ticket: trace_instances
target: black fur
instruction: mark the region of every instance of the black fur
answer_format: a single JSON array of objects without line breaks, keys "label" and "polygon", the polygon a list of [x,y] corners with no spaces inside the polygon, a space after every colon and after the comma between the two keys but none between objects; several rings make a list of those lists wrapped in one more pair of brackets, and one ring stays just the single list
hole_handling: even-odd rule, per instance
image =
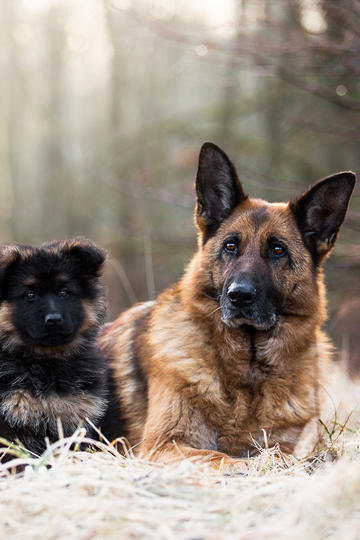
[{"label": "black fur", "polygon": [[[52,361],[49,357],[40,357],[34,354],[28,355],[24,349],[23,357],[18,353],[11,354],[3,353],[0,356],[1,367],[0,372],[0,400],[7,397],[17,390],[29,392],[36,400],[49,400],[54,393],[60,399],[66,401],[71,396],[86,394],[90,396],[102,397],[107,405],[106,363],[97,350],[89,345],[83,352],[62,359],[58,358]],[[12,442],[18,440],[29,450],[38,454],[45,450],[45,440],[46,436],[50,442],[57,440],[59,436],[56,418],[45,415],[40,423],[29,420],[25,425],[10,421],[4,415],[0,415],[8,430],[0,435]],[[61,421],[63,431],[65,436],[70,436],[78,426],[69,418],[62,416]],[[87,435],[97,438],[91,427],[87,429]],[[90,418],[95,425],[99,425],[98,418]],[[86,424],[85,417],[81,423]]]},{"label": "black fur", "polygon": [[202,145],[200,153],[196,181],[197,207],[196,213],[197,219],[203,222],[206,227],[206,234],[204,238],[204,243],[214,234],[223,220],[227,218],[235,207],[246,199],[247,197],[238,178],[235,167],[224,152],[217,145],[207,142]]},{"label": "black fur", "polygon": [[108,404],[105,413],[100,422],[100,428],[101,432],[109,442],[111,442],[120,437],[126,437],[127,433],[126,430],[126,423],[123,417],[120,404],[118,399],[116,396],[116,387],[113,373],[113,369],[109,366],[107,373],[107,382],[106,384],[107,388]]},{"label": "black fur", "polygon": [[295,217],[305,245],[311,253],[314,264],[318,265],[324,256],[334,245],[340,227],[344,219],[351,194],[354,188],[356,178],[353,172],[349,171],[335,174],[324,179],[316,184],[306,192],[297,200],[290,203],[290,207]]},{"label": "black fur", "polygon": [[[18,440],[31,452],[40,453],[46,448],[45,437],[54,442],[58,437],[58,415],[65,436],[71,435],[81,422],[86,425],[86,415],[97,426],[109,413],[108,387],[111,377],[106,359],[97,347],[97,335],[105,314],[104,292],[100,277],[105,257],[104,251],[83,238],[68,241],[48,243],[36,248],[19,244],[6,245],[0,251],[0,287],[1,293],[0,316],[0,436],[12,441]],[[95,436],[90,427],[87,431],[88,436]]]}]

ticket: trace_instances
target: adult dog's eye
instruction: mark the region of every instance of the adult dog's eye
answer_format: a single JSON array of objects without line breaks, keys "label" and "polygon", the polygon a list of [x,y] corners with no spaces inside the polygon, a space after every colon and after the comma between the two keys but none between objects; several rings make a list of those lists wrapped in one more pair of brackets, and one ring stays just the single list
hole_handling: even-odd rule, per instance
[{"label": "adult dog's eye", "polygon": [[64,288],[63,288],[59,291],[58,296],[62,297],[66,297],[69,296],[69,292],[68,289]]},{"label": "adult dog's eye", "polygon": [[23,297],[29,300],[33,300],[35,298],[36,294],[32,291],[26,291],[23,295]]},{"label": "adult dog's eye", "polygon": [[277,244],[272,247],[272,251],[275,255],[279,257],[284,255],[286,252],[284,247],[280,245]]},{"label": "adult dog's eye", "polygon": [[237,251],[238,246],[236,242],[234,241],[229,241],[225,243],[224,247],[224,251],[228,253],[235,254]]}]

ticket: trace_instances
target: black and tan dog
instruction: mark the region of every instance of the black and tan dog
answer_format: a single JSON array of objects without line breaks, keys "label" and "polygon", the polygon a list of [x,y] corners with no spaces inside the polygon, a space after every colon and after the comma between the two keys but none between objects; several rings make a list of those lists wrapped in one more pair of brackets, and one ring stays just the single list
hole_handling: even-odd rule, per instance
[{"label": "black and tan dog", "polygon": [[96,343],[99,329],[105,314],[104,290],[100,278],[105,255],[102,250],[87,240],[79,239],[48,243],[37,248],[20,244],[5,245],[0,251],[0,436],[10,441],[19,440],[30,451],[38,453],[45,449],[45,437],[54,442],[58,437],[59,419],[65,436],[71,435],[78,426],[85,423],[88,417],[96,426],[101,422],[106,430],[110,427],[107,419],[109,372],[106,362]]},{"label": "black and tan dog", "polygon": [[305,427],[318,413],[318,389],[329,361],[329,341],[321,329],[325,319],[325,295],[321,264],[334,245],[354,186],[355,176],[352,172],[338,173],[321,181],[292,203],[272,203],[250,198],[244,192],[233,165],[223,151],[212,143],[205,143],[201,150],[196,182],[197,203],[195,218],[199,233],[199,248],[180,281],[160,295],[156,302],[137,305],[123,314],[104,331],[101,340],[103,348],[112,355],[117,395],[121,401],[129,441],[143,456],[167,463],[185,457],[208,460],[213,466],[244,467],[247,461],[241,458],[254,454],[254,441],[263,446],[265,430],[269,446],[278,443],[284,452],[291,453]]}]

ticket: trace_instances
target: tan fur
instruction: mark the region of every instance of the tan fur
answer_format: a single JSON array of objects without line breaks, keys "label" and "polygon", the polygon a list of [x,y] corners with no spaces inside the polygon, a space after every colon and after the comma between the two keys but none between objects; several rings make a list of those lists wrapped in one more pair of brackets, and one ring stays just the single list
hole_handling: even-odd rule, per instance
[{"label": "tan fur", "polygon": [[[122,319],[106,326],[107,329],[102,337],[102,346],[111,350],[114,336],[119,337],[119,354],[123,360],[120,369],[115,369],[114,374],[118,397],[121,405],[122,413],[128,426],[128,430],[133,434],[133,438],[134,444],[141,440],[143,432],[144,420],[144,415],[146,411],[146,394],[145,389],[138,377],[134,363],[133,363],[130,349],[134,332],[133,324],[139,317],[144,316],[154,304],[153,302],[146,302],[148,303],[138,304],[123,314]],[[109,341],[106,336],[110,337]]]},{"label": "tan fur", "polygon": [[0,306],[0,335],[6,337],[6,348],[10,351],[14,347],[23,343],[17,331],[12,322],[12,310],[11,305],[8,301],[3,301]]},{"label": "tan fur", "polygon": [[37,397],[30,393],[24,390],[17,390],[8,393],[3,399],[0,406],[0,413],[12,428],[20,428],[30,424],[37,430],[49,424],[52,429],[56,428],[58,418],[66,430],[73,431],[88,418],[91,418],[93,422],[101,417],[106,407],[106,401],[100,397],[89,394],[69,395],[65,399],[56,394],[50,395],[45,398]]},{"label": "tan fur", "polygon": [[33,250],[30,246],[26,246],[22,245],[21,247],[15,243],[10,243],[2,246],[1,259],[1,265],[7,265],[12,263],[17,257],[21,257],[23,260],[33,255]]},{"label": "tan fur", "polygon": [[[292,453],[307,425],[319,416],[319,405],[330,358],[330,344],[321,327],[326,317],[325,294],[321,269],[314,269],[309,251],[305,247],[289,204],[246,199],[220,226],[214,235],[203,245],[203,224],[199,221],[199,248],[180,281],[159,296],[155,305],[139,305],[123,314],[103,331],[101,345],[113,358],[117,394],[122,404],[130,443],[140,455],[164,462],[173,462],[183,457],[208,462],[217,469],[224,467],[246,469],[246,458],[257,453],[256,446],[279,444],[283,452]],[[212,281],[217,285],[224,279],[217,257],[226,236],[235,231],[241,234],[242,264],[252,267],[263,263],[262,251],[269,234],[287,240],[293,265],[290,273],[285,259],[280,262],[274,278],[286,297],[286,312],[271,330],[257,333],[252,344],[248,332],[242,326],[234,328],[224,325],[218,303],[207,293]],[[256,228],[253,221],[257,211],[265,209],[267,217]]]}]

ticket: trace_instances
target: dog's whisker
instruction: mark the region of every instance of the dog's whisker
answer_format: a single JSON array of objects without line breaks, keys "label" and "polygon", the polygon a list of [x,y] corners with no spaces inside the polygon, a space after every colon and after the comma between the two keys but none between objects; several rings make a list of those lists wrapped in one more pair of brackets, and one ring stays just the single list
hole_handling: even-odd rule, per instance
[{"label": "dog's whisker", "polygon": [[221,310],[221,306],[218,306],[218,307],[214,309],[214,310],[209,313],[209,316],[214,314],[216,312],[220,310]]}]

